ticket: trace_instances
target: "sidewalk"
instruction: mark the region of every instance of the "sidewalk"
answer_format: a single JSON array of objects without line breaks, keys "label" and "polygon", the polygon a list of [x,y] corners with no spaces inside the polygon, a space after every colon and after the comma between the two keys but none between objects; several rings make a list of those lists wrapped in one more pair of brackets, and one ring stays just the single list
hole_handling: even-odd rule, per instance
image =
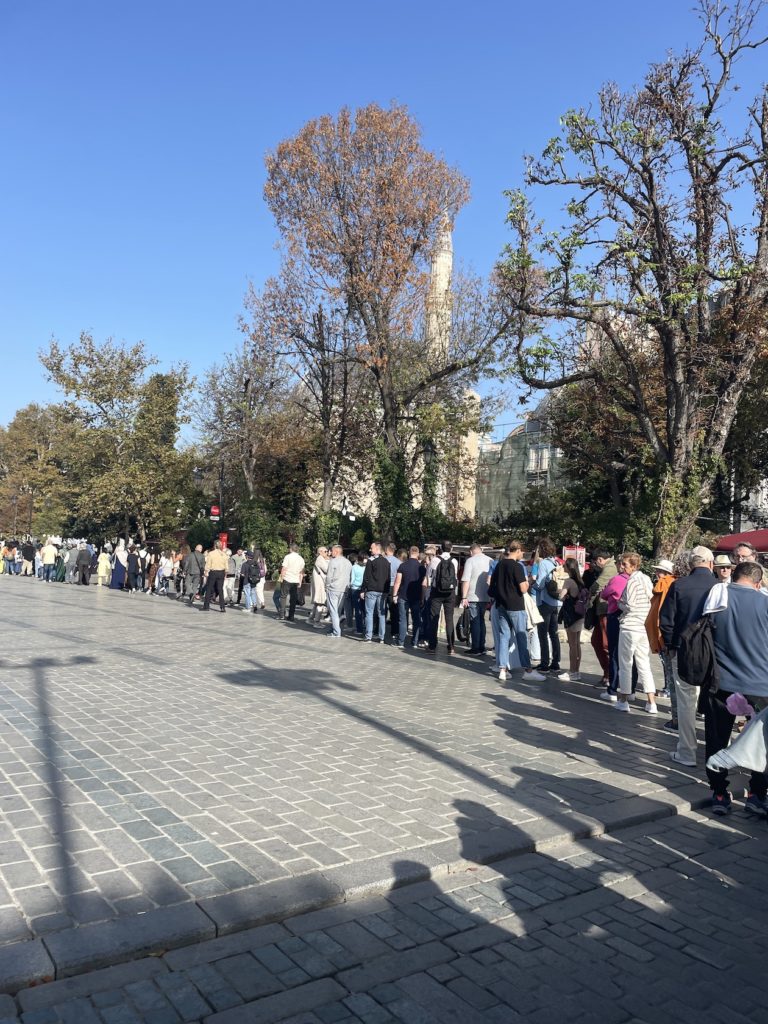
[{"label": "sidewalk", "polygon": [[[764,1022],[768,852],[766,828],[735,815],[725,822],[694,815],[627,829],[613,836],[556,846],[547,854],[527,854],[486,867],[465,868],[441,882],[427,881],[370,899],[299,916],[164,955],[20,992],[15,1005],[8,996],[3,1024],[174,1024],[204,1020],[205,1024],[472,1024],[525,1021],[537,1024],[662,1024],[670,1022]],[[465,807],[468,825],[479,808]]]},{"label": "sidewalk", "polygon": [[[708,795],[699,770],[679,768],[667,760],[676,739],[662,728],[668,715],[618,714],[588,682],[523,684],[516,673],[503,687],[476,658],[427,656],[349,639],[334,642],[300,622],[285,625],[268,615],[201,613],[173,601],[16,579],[0,589],[6,643],[0,665],[0,806],[4,810],[0,851],[0,991],[12,993],[32,982],[67,977],[375,894],[430,877],[439,884],[470,864],[489,862],[692,810]],[[587,677],[592,652],[585,646]]]}]

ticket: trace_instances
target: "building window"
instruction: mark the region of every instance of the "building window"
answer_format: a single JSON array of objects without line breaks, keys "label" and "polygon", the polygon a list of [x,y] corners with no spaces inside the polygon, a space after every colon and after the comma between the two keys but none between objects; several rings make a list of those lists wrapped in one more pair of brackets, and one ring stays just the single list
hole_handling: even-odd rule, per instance
[{"label": "building window", "polygon": [[549,471],[550,459],[550,449],[548,445],[539,445],[530,447],[528,454],[528,465],[527,469],[528,473],[545,474]]}]

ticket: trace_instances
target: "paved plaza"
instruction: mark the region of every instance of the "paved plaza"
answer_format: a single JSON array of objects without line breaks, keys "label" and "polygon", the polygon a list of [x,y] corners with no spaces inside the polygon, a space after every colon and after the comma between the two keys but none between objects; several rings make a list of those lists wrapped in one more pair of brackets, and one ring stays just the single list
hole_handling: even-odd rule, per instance
[{"label": "paved plaza", "polygon": [[[580,967],[600,949],[605,992],[583,982],[602,1006],[615,990],[630,993],[611,1018],[588,999],[576,1020],[645,1018],[633,1002],[650,976],[720,978],[719,968],[740,958],[715,954],[706,900],[735,899],[739,910],[725,922],[760,919],[753,886],[765,873],[765,825],[745,822],[739,809],[724,825],[694,814],[706,794],[699,770],[679,768],[667,760],[675,739],[662,727],[669,715],[618,714],[586,683],[500,684],[476,658],[422,655],[349,639],[334,642],[304,623],[278,623],[272,614],[201,612],[171,600],[0,577],[0,609],[5,633],[0,673],[3,726],[0,736],[0,898],[0,981],[8,993],[54,977],[62,980],[26,991],[0,1011],[27,1024],[218,1021],[393,1021],[552,1020],[574,993]],[[752,1019],[746,980],[737,981],[743,1001],[726,1020]],[[766,929],[748,925],[746,952],[758,951]],[[635,913],[648,934],[641,942],[630,920]],[[718,875],[726,848],[735,870]],[[567,945],[573,960],[552,969]],[[81,1007],[59,1018],[52,1005]],[[542,995],[543,975],[554,979]]]}]

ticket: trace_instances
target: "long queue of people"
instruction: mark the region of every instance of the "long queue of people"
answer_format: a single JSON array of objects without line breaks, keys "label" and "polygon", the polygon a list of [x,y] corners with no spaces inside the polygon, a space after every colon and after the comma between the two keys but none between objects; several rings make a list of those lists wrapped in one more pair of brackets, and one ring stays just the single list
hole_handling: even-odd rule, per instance
[{"label": "long queue of people", "polygon": [[[727,768],[738,762],[723,757],[738,718],[768,720],[768,587],[753,547],[741,543],[730,558],[699,545],[673,562],[662,558],[653,566],[654,580],[643,571],[640,554],[626,551],[617,559],[607,549],[594,549],[584,573],[575,558],[557,559],[553,542],[545,536],[528,559],[521,543],[512,539],[495,559],[475,543],[460,564],[450,542],[401,550],[375,542],[348,558],[341,546],[319,547],[310,569],[294,543],[275,572],[273,601],[278,619],[293,623],[309,582],[309,623],[334,640],[347,636],[435,656],[442,629],[449,657],[456,653],[457,632],[471,658],[495,657],[489,668],[503,683],[516,668],[525,682],[541,682],[552,675],[562,682],[581,682],[582,643],[587,632],[601,670],[598,697],[612,710],[629,714],[634,693],[642,694],[641,707],[650,716],[658,713],[651,655],[658,655],[664,679],[661,695],[670,699],[672,716],[664,727],[678,737],[670,759],[680,766],[696,767],[698,751],[696,717],[704,717],[707,772],[715,815],[728,814],[732,807]],[[43,544],[2,543],[2,569],[8,576],[35,576],[42,580],[88,584],[94,572],[99,585],[129,593],[164,594],[208,611],[210,606],[263,612],[269,568],[259,549],[229,551],[218,539],[207,552],[200,546],[154,555],[131,543],[99,551],[84,541],[57,544],[50,540]],[[748,813],[768,818],[765,740],[755,754],[755,727],[746,764],[753,767],[744,807]],[[705,673],[693,647],[692,628],[706,620],[713,668]],[[568,668],[561,666],[561,631],[567,639]]]}]

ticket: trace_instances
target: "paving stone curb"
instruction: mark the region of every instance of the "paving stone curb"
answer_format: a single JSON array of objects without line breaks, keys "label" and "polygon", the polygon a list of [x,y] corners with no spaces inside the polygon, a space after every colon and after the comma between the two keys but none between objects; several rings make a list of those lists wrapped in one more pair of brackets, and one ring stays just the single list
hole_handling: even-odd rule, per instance
[{"label": "paving stone curb", "polygon": [[462,872],[474,867],[521,855],[539,852],[570,841],[594,837],[675,815],[685,815],[704,806],[709,800],[704,784],[693,784],[649,796],[631,796],[596,808],[594,816],[577,812],[555,822],[540,819],[512,828],[493,828],[477,835],[448,841],[355,864],[266,883],[223,895],[155,910],[137,916],[68,929],[42,938],[0,947],[0,993],[15,994],[22,989],[155,955],[234,933],[382,893],[401,887]]}]

